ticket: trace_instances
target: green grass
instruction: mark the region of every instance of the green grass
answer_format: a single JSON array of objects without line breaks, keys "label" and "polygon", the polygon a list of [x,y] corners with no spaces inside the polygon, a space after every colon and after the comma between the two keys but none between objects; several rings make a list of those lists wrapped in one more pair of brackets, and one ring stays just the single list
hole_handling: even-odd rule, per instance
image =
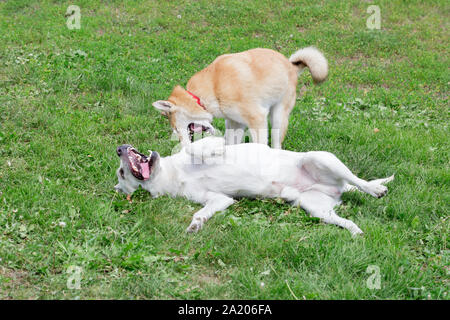
[{"label": "green grass", "polygon": [[[324,1],[320,2],[268,1],[126,1],[53,1],[8,1],[0,3],[0,299],[22,299],[184,299],[304,299],[448,299],[449,261],[449,124],[449,4],[444,1],[376,1],[381,10],[381,30],[366,29],[368,1]],[[307,71],[300,79],[298,88],[305,86],[292,114],[284,149],[299,151],[322,150],[333,152],[359,176],[368,179],[397,174],[388,195],[379,201],[361,193],[346,194],[339,214],[356,222],[366,234],[363,238],[352,238],[348,232],[307,217],[304,211],[273,200],[241,200],[222,214],[215,215],[200,233],[192,235],[184,232],[198,206],[182,198],[153,198],[142,190],[135,193],[132,205],[113,191],[118,160],[114,147],[129,142],[141,150],[154,149],[167,156],[176,145],[166,119],[150,106],[153,101],[166,98],[175,84],[185,85],[189,78],[219,55],[259,47],[273,48],[288,56],[299,48],[316,45],[329,57],[330,77],[323,85],[314,86]],[[68,30],[64,14],[71,3],[81,7],[81,30]],[[81,290],[67,288],[68,266],[82,266]],[[369,265],[380,267],[381,289],[368,289]],[[223,131],[223,120],[215,120],[216,126]]]}]

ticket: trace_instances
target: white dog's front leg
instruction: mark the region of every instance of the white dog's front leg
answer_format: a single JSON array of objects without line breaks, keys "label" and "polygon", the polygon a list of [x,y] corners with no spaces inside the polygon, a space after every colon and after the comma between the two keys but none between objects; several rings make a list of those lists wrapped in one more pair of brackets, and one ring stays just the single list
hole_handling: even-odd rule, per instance
[{"label": "white dog's front leg", "polygon": [[205,206],[194,214],[192,222],[186,230],[188,233],[194,232],[198,232],[203,226],[206,221],[213,216],[215,212],[222,211],[234,203],[233,199],[223,194],[211,192],[208,192],[206,196],[206,202]]}]

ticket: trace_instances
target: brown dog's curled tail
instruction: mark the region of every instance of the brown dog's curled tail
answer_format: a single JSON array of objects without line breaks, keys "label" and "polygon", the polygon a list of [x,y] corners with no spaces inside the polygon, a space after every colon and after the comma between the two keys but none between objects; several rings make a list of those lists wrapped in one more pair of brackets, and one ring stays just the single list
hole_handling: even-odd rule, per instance
[{"label": "brown dog's curled tail", "polygon": [[299,75],[306,66],[309,69],[312,77],[315,83],[323,82],[327,78],[328,74],[328,64],[327,60],[321,51],[314,47],[308,47],[299,50],[290,56],[289,60],[292,64],[299,68]]}]

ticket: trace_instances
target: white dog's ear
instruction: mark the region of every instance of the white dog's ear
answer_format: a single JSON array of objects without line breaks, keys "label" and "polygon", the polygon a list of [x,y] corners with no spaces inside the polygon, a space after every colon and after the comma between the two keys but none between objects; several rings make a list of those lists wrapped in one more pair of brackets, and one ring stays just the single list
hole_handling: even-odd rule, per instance
[{"label": "white dog's ear", "polygon": [[152,104],[154,108],[155,108],[160,111],[161,111],[162,114],[166,116],[171,112],[174,107],[174,106],[171,102],[163,100],[158,100],[160,101],[157,101]]}]

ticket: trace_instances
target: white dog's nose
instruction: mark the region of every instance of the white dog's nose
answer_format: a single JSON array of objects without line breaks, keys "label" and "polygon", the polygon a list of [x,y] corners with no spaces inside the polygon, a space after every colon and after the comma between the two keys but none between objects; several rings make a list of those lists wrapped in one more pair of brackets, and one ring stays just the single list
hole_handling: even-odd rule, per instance
[{"label": "white dog's nose", "polygon": [[117,147],[116,151],[118,156],[120,157],[123,153],[125,153],[128,147],[131,147],[131,145],[127,144],[123,145],[122,145],[118,147]]}]

